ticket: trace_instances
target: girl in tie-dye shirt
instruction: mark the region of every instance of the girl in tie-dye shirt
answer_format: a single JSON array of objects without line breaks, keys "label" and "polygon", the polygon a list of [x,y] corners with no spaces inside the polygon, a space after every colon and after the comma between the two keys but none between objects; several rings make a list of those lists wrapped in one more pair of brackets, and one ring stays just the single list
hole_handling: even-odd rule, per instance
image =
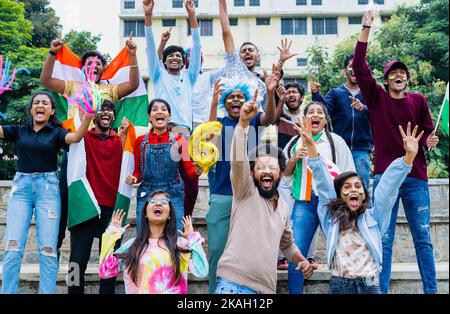
[{"label": "girl in tie-dye shirt", "polygon": [[111,278],[123,272],[126,292],[128,294],[157,294],[161,293],[176,294],[184,294],[188,292],[187,285],[188,270],[196,277],[202,278],[208,275],[208,262],[202,246],[204,240],[198,232],[194,232],[191,217],[183,217],[184,232],[178,231],[181,237],[177,236],[175,212],[169,195],[163,191],[154,191],[145,204],[141,219],[142,225],[136,238],[131,239],[113,253],[115,243],[122,235],[128,226],[121,227],[125,213],[120,210],[114,213],[110,225],[102,237],[102,246],[100,260],[99,276],[103,279]]}]

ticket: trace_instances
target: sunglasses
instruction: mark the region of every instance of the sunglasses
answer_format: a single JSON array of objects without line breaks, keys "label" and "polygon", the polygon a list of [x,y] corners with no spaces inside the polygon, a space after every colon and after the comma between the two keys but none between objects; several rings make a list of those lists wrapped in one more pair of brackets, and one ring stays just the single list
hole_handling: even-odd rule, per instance
[{"label": "sunglasses", "polygon": [[149,204],[155,205],[159,203],[159,204],[164,205],[169,205],[169,204],[171,200],[168,198],[157,199],[153,198],[149,198],[148,201]]}]

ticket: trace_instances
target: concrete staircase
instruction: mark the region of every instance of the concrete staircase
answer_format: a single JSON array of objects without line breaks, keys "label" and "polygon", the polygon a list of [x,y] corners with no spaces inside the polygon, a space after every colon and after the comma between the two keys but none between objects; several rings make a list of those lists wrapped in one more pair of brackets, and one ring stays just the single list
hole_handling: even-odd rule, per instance
[{"label": "concrete staircase", "polygon": [[[429,182],[431,201],[431,233],[434,249],[437,272],[438,286],[439,293],[449,293],[449,224],[449,203],[448,196],[449,184],[448,179],[434,179]],[[414,247],[402,207],[399,214],[394,245],[392,278],[390,290],[391,293],[422,293],[422,285],[417,265]],[[34,222],[33,221],[28,234],[27,245],[20,277],[20,293],[38,293],[39,273],[38,257]],[[320,235],[317,250],[317,257],[321,265],[310,280],[305,281],[305,293],[327,293],[330,274],[324,264],[325,242],[321,233]],[[195,228],[207,239],[206,223],[204,218],[208,207],[208,199],[209,195],[207,179],[202,177],[200,181],[200,189],[194,213],[194,220]],[[91,259],[86,276],[86,293],[98,293],[98,241],[95,240],[92,249]],[[0,181],[0,236],[3,240],[6,226],[6,209],[12,181]],[[67,272],[67,264],[70,252],[69,243],[70,234],[67,230],[62,249],[61,264],[58,280],[58,286],[57,293],[66,293],[65,277]],[[189,293],[208,293],[208,281],[191,276],[189,282]],[[128,222],[132,225],[124,236],[125,240],[135,235],[135,194],[133,198]],[[287,293],[287,271],[278,271],[278,293]],[[123,280],[119,277],[116,293],[124,293]],[[0,245],[0,264],[3,259],[4,241]],[[0,270],[0,282],[2,277],[2,270]],[[204,248],[207,252],[207,241]]]}]

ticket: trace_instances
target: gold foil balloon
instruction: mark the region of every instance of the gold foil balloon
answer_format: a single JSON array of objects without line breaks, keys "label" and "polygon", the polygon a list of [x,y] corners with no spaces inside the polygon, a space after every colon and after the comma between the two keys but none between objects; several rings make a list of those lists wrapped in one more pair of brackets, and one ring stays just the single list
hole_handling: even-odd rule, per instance
[{"label": "gold foil balloon", "polygon": [[204,123],[196,127],[192,134],[190,138],[189,149],[190,156],[193,162],[194,162],[206,173],[208,173],[209,169],[218,161],[219,157],[219,151],[216,145],[208,140],[211,138],[211,134],[217,136],[221,134],[222,126],[221,122],[213,121]]}]

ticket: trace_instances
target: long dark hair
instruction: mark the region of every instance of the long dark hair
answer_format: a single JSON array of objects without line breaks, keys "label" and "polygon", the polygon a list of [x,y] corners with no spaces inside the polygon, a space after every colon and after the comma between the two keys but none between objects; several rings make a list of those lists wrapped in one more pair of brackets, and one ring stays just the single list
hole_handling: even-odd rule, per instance
[{"label": "long dark hair", "polygon": [[[335,144],[329,129],[329,124],[328,122],[325,126],[324,130],[330,144],[332,155],[332,160],[335,165],[336,163],[336,153]],[[306,116],[308,109],[311,105],[317,105],[321,106],[325,114],[327,122],[331,121],[330,120],[330,117],[327,108],[323,103],[316,101],[311,101],[304,109],[304,115]],[[290,160],[291,156],[291,151],[294,145],[296,144],[300,137],[300,135],[297,135],[288,148],[288,157]]]},{"label": "long dark hair", "polygon": [[[141,224],[136,238],[126,253],[118,257],[124,259],[125,268],[129,274],[133,282],[137,285],[137,278],[139,263],[141,258],[148,246],[149,238],[151,237],[150,230],[147,218],[147,207],[149,203],[148,199],[143,206],[140,219],[141,219]],[[178,284],[181,278],[180,264],[181,252],[177,245],[177,221],[174,207],[171,201],[169,202],[170,210],[169,218],[166,222],[163,237],[158,240],[158,246],[160,241],[163,240],[171,256],[173,267],[173,271],[175,279],[175,283]],[[170,195],[164,191],[158,190],[150,194],[150,198],[158,194],[162,194],[166,196],[166,198],[170,199]]]},{"label": "long dark hair", "polygon": [[[56,114],[56,105],[54,97],[49,92],[45,91],[38,91],[33,94],[32,95],[28,106],[27,113],[29,117],[30,123],[33,124],[33,119],[31,115],[31,109],[35,98],[40,95],[44,95],[48,97],[50,101],[52,107],[55,111]],[[49,123],[54,127],[61,127],[61,125],[57,118],[56,117],[54,113],[53,115],[51,115],[49,119]]]},{"label": "long dark hair", "polygon": [[[347,171],[337,176],[334,180],[334,186],[337,197],[333,199],[327,204],[327,208],[331,216],[333,221],[339,222],[339,227],[340,231],[344,231],[352,228],[356,228],[357,224],[356,224],[358,217],[366,211],[370,204],[370,196],[362,178],[352,171]],[[341,198],[340,196],[342,188],[346,180],[353,177],[357,177],[362,183],[365,195],[365,198],[360,208],[356,212],[352,212]]]}]

